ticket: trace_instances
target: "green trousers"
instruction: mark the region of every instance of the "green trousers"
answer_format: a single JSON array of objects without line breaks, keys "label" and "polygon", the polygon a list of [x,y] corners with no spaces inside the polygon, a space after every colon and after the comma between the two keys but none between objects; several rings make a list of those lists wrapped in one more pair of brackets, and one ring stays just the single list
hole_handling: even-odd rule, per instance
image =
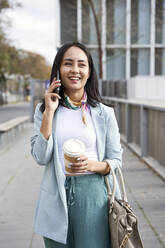
[{"label": "green trousers", "polygon": [[93,175],[75,176],[67,176],[66,179],[65,185],[67,197],[68,211],[69,224],[68,228],[67,243],[66,245],[52,240],[45,237],[44,238],[45,247],[48,248],[103,248],[110,248],[109,232],[108,219],[108,209],[107,192],[103,176],[98,174],[91,174]]}]

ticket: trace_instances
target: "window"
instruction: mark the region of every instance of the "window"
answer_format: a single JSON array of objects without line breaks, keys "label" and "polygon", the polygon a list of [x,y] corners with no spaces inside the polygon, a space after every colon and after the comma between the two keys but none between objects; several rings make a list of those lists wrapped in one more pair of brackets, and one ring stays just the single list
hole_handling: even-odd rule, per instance
[{"label": "window", "polygon": [[94,64],[98,78],[99,76],[99,62],[98,49],[90,48],[87,49],[90,51],[90,52],[94,62]]},{"label": "window", "polygon": [[150,53],[149,49],[145,49],[144,48],[140,49],[131,49],[131,76],[140,75],[149,75],[149,70],[150,64],[149,66],[150,57]]},{"label": "window", "polygon": [[109,80],[113,79],[112,80],[124,79],[125,77],[125,59],[126,61],[125,54],[125,50],[123,49],[107,49],[107,79]]},{"label": "window", "polygon": [[61,7],[61,43],[70,42],[68,41],[73,41],[77,40],[77,0],[72,0],[68,1],[62,0],[60,1]]},{"label": "window", "polygon": [[156,23],[156,43],[161,44],[161,43],[165,43],[165,0],[158,0],[160,1],[156,1],[156,21],[155,19]]},{"label": "window", "polygon": [[150,42],[150,15],[151,11],[150,8],[151,1],[149,0],[132,0],[131,3],[131,43],[134,44],[149,44]]},{"label": "window", "polygon": [[86,1],[82,0],[82,39],[83,43],[88,44],[89,44],[89,32],[90,34],[89,30],[90,32],[89,25],[90,20],[89,9],[89,5],[88,1]]},{"label": "window", "polygon": [[124,0],[110,0],[112,1],[107,1],[107,24],[107,43],[110,44],[125,44],[126,36],[126,1]]},{"label": "window", "polygon": [[165,75],[165,48],[156,48],[155,51],[155,74],[158,75]]},{"label": "window", "polygon": [[[96,45],[97,43],[97,38],[96,27],[93,13],[91,8],[87,0],[82,0],[82,39],[83,43],[88,44],[92,44]],[[95,10],[98,17],[99,22],[99,26],[101,23],[101,0],[95,0],[94,3]],[[100,30],[101,30],[101,26],[100,25]]]}]

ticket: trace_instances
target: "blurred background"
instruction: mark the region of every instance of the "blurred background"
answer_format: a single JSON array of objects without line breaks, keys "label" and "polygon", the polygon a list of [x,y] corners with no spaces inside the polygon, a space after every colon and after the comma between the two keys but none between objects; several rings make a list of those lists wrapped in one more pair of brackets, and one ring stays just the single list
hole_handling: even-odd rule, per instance
[{"label": "blurred background", "polygon": [[[51,67],[58,48],[63,44],[69,41],[80,41],[88,47],[93,57],[99,80],[99,88],[103,103],[114,107],[121,135],[122,144],[139,157],[138,163],[131,154],[132,163],[137,165],[137,169],[130,167],[130,171],[134,170],[133,177],[137,173],[138,183],[129,182],[130,177],[125,173],[132,189],[134,183],[137,187],[131,199],[136,199],[138,208],[148,224],[144,223],[143,228],[143,238],[146,247],[154,248],[165,247],[165,216],[164,212],[165,206],[165,194],[164,190],[165,172],[165,55],[165,0],[49,0],[45,1],[35,0],[0,0],[0,176],[0,187],[1,203],[5,204],[5,197],[8,197],[6,189],[14,177],[15,171],[8,173],[11,169],[8,157],[13,156],[13,143],[16,155],[19,150],[14,141],[20,139],[20,145],[25,153],[22,157],[22,164],[28,158],[26,163],[33,163],[27,152],[27,145],[32,132],[33,117],[36,104],[42,100],[45,90],[49,85]],[[13,245],[5,244],[2,248],[17,247],[43,247],[37,237],[33,234],[29,246]],[[142,174],[151,168],[156,174],[151,175],[146,187],[147,176]],[[37,190],[39,179],[34,178],[34,168],[28,178],[33,178]],[[10,218],[6,231],[10,230],[11,224]],[[160,201],[159,205],[153,205],[156,199]],[[130,157],[126,154],[126,162],[130,161]],[[0,228],[5,225],[1,225],[1,210],[0,213]],[[153,220],[157,209],[159,213]],[[144,167],[140,167],[141,162],[145,163]],[[154,192],[152,197],[147,192]],[[139,195],[135,194],[140,187]],[[151,230],[148,235],[148,225]],[[28,199],[32,200],[32,193]],[[4,208],[8,209],[7,202]],[[20,195],[24,194],[21,190]]]}]

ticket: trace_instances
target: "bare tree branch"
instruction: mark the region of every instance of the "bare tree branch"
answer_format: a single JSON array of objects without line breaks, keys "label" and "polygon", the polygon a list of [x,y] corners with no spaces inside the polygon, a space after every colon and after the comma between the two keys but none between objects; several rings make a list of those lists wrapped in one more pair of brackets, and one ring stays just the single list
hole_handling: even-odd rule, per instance
[{"label": "bare tree branch", "polygon": [[101,78],[103,78],[102,62],[102,47],[101,34],[99,26],[99,23],[97,15],[95,9],[94,5],[93,0],[88,0],[89,4],[91,7],[94,18],[96,29],[97,39],[98,43],[98,47],[99,61],[99,78],[103,79]]}]

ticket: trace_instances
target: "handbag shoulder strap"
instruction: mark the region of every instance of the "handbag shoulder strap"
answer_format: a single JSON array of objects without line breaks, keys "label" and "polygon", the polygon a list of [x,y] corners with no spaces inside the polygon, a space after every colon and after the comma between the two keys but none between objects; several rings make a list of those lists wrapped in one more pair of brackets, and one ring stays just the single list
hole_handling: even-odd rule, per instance
[{"label": "handbag shoulder strap", "polygon": [[[109,193],[110,195],[112,190],[111,200],[113,203],[114,201],[116,190],[116,185],[117,179],[113,168],[112,168],[109,160],[105,160],[108,164],[111,170],[112,175],[113,179],[113,188],[111,191],[110,185],[108,180],[108,176],[105,176],[105,181],[107,189],[108,195]],[[120,168],[120,167],[117,168],[119,175],[119,182],[122,193],[122,200],[126,202],[128,202],[126,192],[124,180],[122,172]]]},{"label": "handbag shoulder strap", "polygon": [[117,169],[119,174],[120,182],[121,188],[122,186],[123,200],[126,202],[128,202],[126,191],[125,184],[122,171],[120,167],[118,167],[118,169]]},{"label": "handbag shoulder strap", "polygon": [[112,171],[113,181],[113,187],[112,191],[109,183],[109,179],[108,176],[103,177],[105,178],[105,182],[107,189],[108,195],[110,196],[111,202],[112,203],[114,203],[116,188],[116,179],[117,181],[114,171]]}]

